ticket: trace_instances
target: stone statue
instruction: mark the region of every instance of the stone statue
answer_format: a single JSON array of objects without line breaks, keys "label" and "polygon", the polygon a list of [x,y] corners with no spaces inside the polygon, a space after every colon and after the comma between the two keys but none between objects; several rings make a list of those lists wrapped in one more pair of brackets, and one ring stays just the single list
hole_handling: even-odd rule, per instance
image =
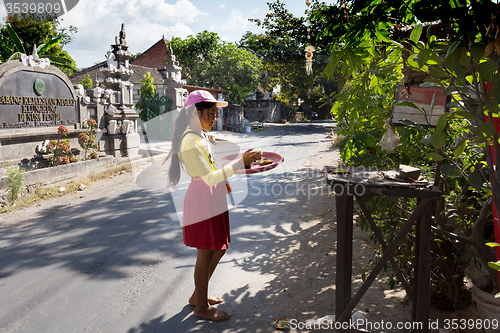
[{"label": "stone statue", "polygon": [[118,64],[115,59],[115,55],[112,51],[108,51],[107,54],[107,66],[109,69],[116,70],[118,65]]},{"label": "stone statue", "polygon": [[33,54],[29,56],[22,54],[19,55],[19,59],[25,66],[36,67],[44,69],[49,67],[50,65],[50,60],[46,58],[40,58],[37,53],[36,44],[35,44],[33,48]]},{"label": "stone statue", "polygon": [[111,116],[119,113],[120,111],[113,105],[111,104],[105,107],[105,112],[110,115],[111,115]]},{"label": "stone statue", "polygon": [[122,25],[121,30],[119,34],[120,38],[119,43],[120,41],[119,45],[125,46],[127,45],[126,42],[125,37],[126,39],[126,33],[124,27],[124,23],[122,23]]},{"label": "stone statue", "polygon": [[79,84],[78,84],[74,86],[76,94],[78,95],[76,96],[83,97],[85,95],[85,91],[83,87],[83,85]]}]

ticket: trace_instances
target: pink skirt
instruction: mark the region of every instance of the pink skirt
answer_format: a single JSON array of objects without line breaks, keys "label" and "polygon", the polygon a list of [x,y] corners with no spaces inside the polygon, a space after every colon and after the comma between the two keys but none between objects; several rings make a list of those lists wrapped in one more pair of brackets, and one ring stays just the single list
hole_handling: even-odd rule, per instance
[{"label": "pink skirt", "polygon": [[194,178],[189,185],[184,199],[183,218],[183,240],[185,245],[199,249],[214,250],[226,250],[230,241],[229,216],[226,198],[226,186],[224,181],[213,186],[209,186],[200,178]]}]

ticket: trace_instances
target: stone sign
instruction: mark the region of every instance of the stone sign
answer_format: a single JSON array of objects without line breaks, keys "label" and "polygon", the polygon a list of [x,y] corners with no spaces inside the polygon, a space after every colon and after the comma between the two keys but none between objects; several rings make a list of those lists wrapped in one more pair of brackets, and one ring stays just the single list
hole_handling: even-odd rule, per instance
[{"label": "stone sign", "polygon": [[79,122],[77,109],[75,101],[75,93],[67,77],[53,70],[47,69],[41,70],[35,67],[24,66],[20,63],[15,63],[4,70],[0,70],[0,130],[16,128],[48,126],[73,125]]}]

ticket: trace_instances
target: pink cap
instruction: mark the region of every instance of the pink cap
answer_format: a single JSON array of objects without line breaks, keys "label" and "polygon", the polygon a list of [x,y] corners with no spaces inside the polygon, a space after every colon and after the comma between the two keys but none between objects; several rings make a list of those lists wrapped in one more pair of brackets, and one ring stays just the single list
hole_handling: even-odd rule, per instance
[{"label": "pink cap", "polygon": [[226,107],[229,103],[225,101],[219,101],[215,99],[213,95],[209,92],[205,90],[197,90],[192,92],[191,92],[188,97],[185,104],[185,108],[186,108],[191,105],[201,102],[212,102],[217,104],[217,107]]}]

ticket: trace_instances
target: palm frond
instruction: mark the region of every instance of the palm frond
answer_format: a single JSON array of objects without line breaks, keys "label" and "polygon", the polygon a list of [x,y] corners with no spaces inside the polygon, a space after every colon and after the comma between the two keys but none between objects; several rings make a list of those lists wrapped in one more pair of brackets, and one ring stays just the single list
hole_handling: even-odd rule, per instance
[{"label": "palm frond", "polygon": [[18,52],[26,54],[26,52],[22,44],[22,43],[17,34],[11,27],[10,25],[7,25],[7,30]]}]

